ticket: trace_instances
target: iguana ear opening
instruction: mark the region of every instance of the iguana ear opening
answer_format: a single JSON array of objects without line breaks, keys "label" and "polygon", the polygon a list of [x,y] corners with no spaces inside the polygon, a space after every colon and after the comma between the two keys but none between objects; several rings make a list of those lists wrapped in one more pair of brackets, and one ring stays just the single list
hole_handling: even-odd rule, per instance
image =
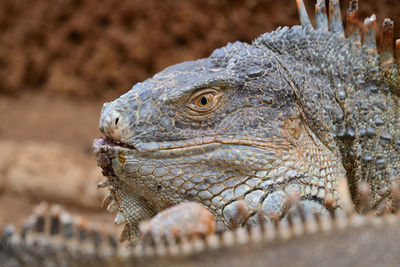
[{"label": "iguana ear opening", "polygon": [[327,119],[331,117],[326,109],[326,105],[330,103],[324,103],[320,99],[315,97],[315,92],[323,90],[317,90],[318,85],[311,80],[304,80],[304,75],[300,74],[301,75],[294,75],[290,78],[294,79],[290,81],[288,76],[286,79],[293,91],[296,98],[297,106],[301,117],[315,134],[320,138],[325,146],[330,150],[335,153],[338,151],[335,141],[333,130],[334,127],[331,120]]},{"label": "iguana ear opening", "polygon": [[292,137],[296,139],[297,139],[300,137],[301,131],[301,118],[299,117],[288,117],[284,122],[284,130]]}]

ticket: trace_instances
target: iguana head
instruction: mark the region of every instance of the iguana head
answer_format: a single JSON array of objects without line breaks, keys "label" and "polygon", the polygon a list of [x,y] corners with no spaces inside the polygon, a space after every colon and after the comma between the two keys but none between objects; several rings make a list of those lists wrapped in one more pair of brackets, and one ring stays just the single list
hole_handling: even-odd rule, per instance
[{"label": "iguana head", "polygon": [[[206,205],[227,228],[244,223],[245,219],[237,221],[235,217],[238,201],[245,200],[250,217],[256,210],[260,210],[271,220],[287,215],[289,194],[298,194],[305,208],[324,209],[327,194],[335,198],[335,176],[344,174],[340,164],[304,121],[287,72],[275,53],[264,47],[237,42],[215,50],[208,58],[173,65],[151,78],[135,85],[131,90],[112,102],[104,104],[100,120],[100,129],[106,138],[95,141],[95,148],[102,167],[110,178],[115,193],[122,187],[136,198],[145,202],[149,209],[155,212],[183,201],[197,201]],[[128,210],[120,207],[127,204],[117,198],[120,210]]]}]

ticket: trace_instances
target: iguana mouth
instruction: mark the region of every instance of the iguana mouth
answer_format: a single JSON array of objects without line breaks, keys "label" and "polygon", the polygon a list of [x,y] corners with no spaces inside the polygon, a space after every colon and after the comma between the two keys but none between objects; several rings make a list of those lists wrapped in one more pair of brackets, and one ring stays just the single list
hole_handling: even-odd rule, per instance
[{"label": "iguana mouth", "polygon": [[170,151],[175,150],[186,149],[203,146],[203,145],[220,144],[226,144],[250,146],[261,149],[276,150],[280,151],[283,150],[287,150],[293,146],[291,143],[283,139],[271,141],[267,141],[264,139],[254,137],[232,136],[220,137],[222,136],[212,136],[208,137],[194,138],[193,139],[173,141],[155,142],[148,142],[138,143],[134,145],[126,143],[107,137],[103,137],[95,139],[93,145],[95,149],[103,146],[118,147],[134,150],[145,153],[150,152],[164,151],[168,150]]},{"label": "iguana mouth", "polygon": [[125,143],[119,141],[108,137],[99,137],[101,138],[94,139],[93,147],[96,148],[100,148],[101,146],[105,146],[116,147],[116,146],[125,148],[130,149],[134,149],[136,150],[135,146]]}]

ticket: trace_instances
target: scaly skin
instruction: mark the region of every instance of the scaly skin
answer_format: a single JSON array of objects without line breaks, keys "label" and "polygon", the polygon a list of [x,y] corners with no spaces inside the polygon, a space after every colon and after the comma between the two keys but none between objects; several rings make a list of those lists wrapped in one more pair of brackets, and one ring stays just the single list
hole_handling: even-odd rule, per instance
[{"label": "scaly skin", "polygon": [[[100,129],[106,137],[94,141],[94,149],[99,163],[108,179],[112,202],[109,209],[119,209],[119,222],[127,222],[121,240],[137,238],[137,223],[168,207],[184,201],[197,201],[205,205],[226,230],[248,223],[258,223],[258,216],[253,216],[259,209],[268,221],[280,219],[291,213],[288,203],[292,193],[299,196],[304,210],[312,210],[322,213],[339,207],[338,185],[347,179],[354,202],[358,203],[359,195],[356,189],[365,180],[371,187],[370,207],[377,209],[388,201],[390,185],[399,182],[400,130],[397,68],[393,64],[393,55],[385,52],[380,57],[376,52],[375,36],[371,30],[374,19],[366,20],[363,46],[353,28],[349,33],[349,38],[345,40],[337,1],[332,1],[329,21],[324,17],[322,0],[318,2],[317,19],[320,23],[317,30],[312,29],[299,0],[301,20],[304,26],[286,27],[260,36],[251,44],[236,42],[215,50],[208,58],[177,64],[162,71],[146,81],[136,84],[131,90],[112,102],[104,104],[100,120]],[[353,10],[348,11],[354,21],[355,1],[352,1]],[[329,22],[330,28],[328,33],[323,21]],[[379,65],[383,58],[386,65]]]},{"label": "scaly skin", "polygon": [[[11,229],[6,227],[0,240],[0,265],[15,266],[52,266],[56,264],[72,266],[135,266],[151,264],[155,266],[193,266],[201,264],[211,266],[275,265],[334,266],[363,266],[368,265],[395,266],[399,261],[398,241],[400,214],[381,216],[344,214],[337,206],[347,209],[343,181],[347,178],[357,211],[397,211],[400,203],[400,193],[395,184],[399,182],[399,74],[392,55],[391,22],[386,20],[383,29],[381,55],[377,55],[372,28],[374,19],[366,20],[362,48],[356,26],[356,1],[351,1],[347,24],[348,39],[344,40],[337,0],[331,0],[330,21],[325,18],[323,0],[317,3],[317,31],[312,30],[302,2],[298,0],[302,27],[284,28],[261,36],[250,45],[237,42],[215,51],[209,58],[180,64],[167,69],[134,88],[113,102],[105,104],[99,125],[106,137],[93,141],[98,162],[108,179],[99,186],[109,186],[111,194],[105,201],[112,200],[107,210],[120,210],[115,220],[118,224],[127,222],[121,239],[136,240],[138,223],[179,202],[194,200],[203,203],[226,228],[265,220],[266,224],[229,231],[188,242],[183,237],[176,245],[174,239],[137,246],[133,250],[121,247],[111,238],[97,229],[87,229],[81,224],[72,223],[68,216],[52,216],[45,220],[41,214],[30,220],[21,237]],[[163,217],[157,215],[147,227],[147,234],[156,231]],[[168,225],[173,229],[168,209],[161,214],[168,215]],[[294,206],[292,196],[301,199]],[[154,257],[165,254],[169,257]]]}]

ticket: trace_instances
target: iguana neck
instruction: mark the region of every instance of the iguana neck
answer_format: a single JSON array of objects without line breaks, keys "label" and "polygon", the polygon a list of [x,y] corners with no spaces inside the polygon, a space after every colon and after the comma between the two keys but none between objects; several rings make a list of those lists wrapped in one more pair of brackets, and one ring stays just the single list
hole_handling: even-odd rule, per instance
[{"label": "iguana neck", "polygon": [[361,47],[351,41],[337,35],[320,31],[315,31],[307,27],[294,27],[289,29],[285,27],[274,32],[262,35],[254,41],[253,45],[260,46],[273,51],[287,72],[286,76],[296,94],[296,100],[308,125],[329,149],[337,151],[347,172],[350,188],[353,194],[353,199],[357,201],[359,197],[358,186],[360,182],[365,181],[370,184],[373,198],[370,205],[376,207],[389,193],[389,186],[399,175],[399,155],[398,151],[400,144],[399,99],[390,89],[381,72],[379,62],[379,56],[365,47]]}]

